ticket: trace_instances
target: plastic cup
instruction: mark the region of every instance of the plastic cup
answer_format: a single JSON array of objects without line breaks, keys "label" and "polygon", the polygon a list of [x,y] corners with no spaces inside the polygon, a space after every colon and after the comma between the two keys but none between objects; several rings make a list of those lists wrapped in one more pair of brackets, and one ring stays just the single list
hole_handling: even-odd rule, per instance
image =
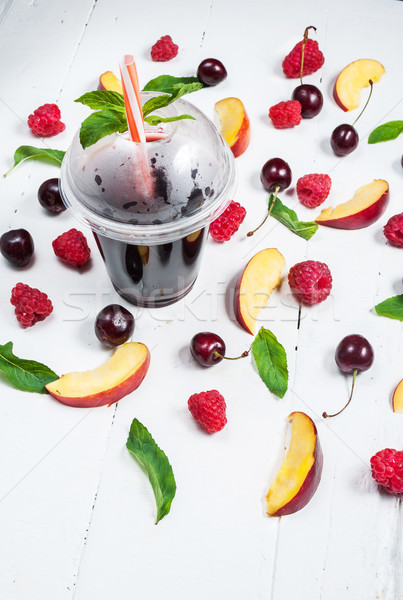
[{"label": "plastic cup", "polygon": [[[195,118],[177,121],[146,129],[147,143],[133,143],[126,134],[113,134],[103,138],[85,150],[81,146],[78,132],[64,158],[61,170],[60,189],[63,200],[80,222],[92,228],[112,284],[120,295],[133,304],[150,307],[163,306],[177,301],[189,292],[197,277],[210,222],[219,216],[231,201],[236,185],[235,164],[232,152],[210,120],[190,102],[180,99],[155,113],[165,117],[187,114]],[[142,100],[147,100],[157,94],[143,91]]]}]

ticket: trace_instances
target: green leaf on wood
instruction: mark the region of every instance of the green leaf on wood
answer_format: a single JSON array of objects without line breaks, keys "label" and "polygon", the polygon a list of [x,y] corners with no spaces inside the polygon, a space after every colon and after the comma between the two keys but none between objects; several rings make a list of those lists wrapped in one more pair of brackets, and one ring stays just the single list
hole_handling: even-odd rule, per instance
[{"label": "green leaf on wood", "polygon": [[403,131],[403,120],[394,120],[381,125],[374,129],[370,134],[368,139],[368,143],[371,144],[392,140],[397,138]]},{"label": "green leaf on wood", "polygon": [[156,524],[169,513],[172,501],[176,492],[176,484],[172,468],[167,457],[164,452],[160,449],[147,429],[135,418],[132,422],[129,435],[126,446],[147,476],[153,489],[157,507]]},{"label": "green leaf on wood", "polygon": [[[318,224],[314,222],[304,222],[299,220],[297,215],[294,210],[291,209],[284,205],[278,197],[276,200],[272,209],[271,214],[273,217],[285,226],[291,231],[298,236],[308,240],[315,234],[318,228]],[[269,207],[274,197],[275,196],[270,195],[269,202]]]},{"label": "green leaf on wood", "polygon": [[397,320],[403,321],[403,294],[402,294],[389,298],[380,303],[375,306],[375,310],[377,315],[386,317]]},{"label": "green leaf on wood", "polygon": [[47,393],[45,385],[59,378],[59,376],[46,366],[38,362],[19,358],[13,354],[13,343],[9,342],[0,346],[0,369],[14,386],[19,389],[25,391],[41,393]]},{"label": "green leaf on wood", "polygon": [[288,386],[288,379],[287,356],[284,348],[280,343],[272,332],[262,327],[256,336],[252,344],[252,352],[260,377],[272,393],[281,398],[283,397],[287,390]]},{"label": "green leaf on wood", "polygon": [[18,147],[14,154],[14,164],[12,168],[4,174],[5,178],[16,166],[24,161],[31,159],[35,159],[55,164],[60,167],[66,151],[44,148],[39,148],[25,145]]}]

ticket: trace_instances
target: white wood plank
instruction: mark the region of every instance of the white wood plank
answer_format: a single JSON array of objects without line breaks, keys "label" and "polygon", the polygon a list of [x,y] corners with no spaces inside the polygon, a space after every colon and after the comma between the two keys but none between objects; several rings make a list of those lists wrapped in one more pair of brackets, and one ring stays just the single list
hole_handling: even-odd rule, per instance
[{"label": "white wood plank", "polygon": [[[83,545],[101,472],[114,410],[78,411],[62,406],[48,397],[20,392],[8,385],[2,376],[1,428],[0,445],[2,453],[0,519],[5,542],[0,551],[2,563],[1,589],[4,596],[10,598],[71,598]],[[33,235],[36,251],[35,264],[22,270],[13,269],[2,258],[0,298],[2,326],[2,343],[12,339],[16,355],[42,361],[61,373],[81,366],[85,362],[96,365],[103,361],[102,353],[96,354],[91,347],[94,343],[89,320],[85,326],[67,305],[71,294],[79,294],[83,306],[94,315],[95,297],[93,290],[84,298],[83,276],[59,264],[51,249],[51,241],[60,233],[76,224],[66,213],[52,219],[39,205],[35,194],[42,181],[59,173],[55,167],[28,163],[0,182],[2,200],[0,210],[1,233],[9,228],[26,227]],[[67,6],[62,2],[16,2],[6,7],[0,28],[1,76],[3,82],[0,106],[0,118],[3,141],[0,160],[2,174],[11,166],[14,150],[21,144],[41,145],[45,143],[31,135],[26,125],[27,115],[43,102],[55,102],[93,6],[93,2],[73,2]],[[19,327],[9,300],[11,288],[20,280],[48,293],[54,304],[54,314],[44,323],[25,331]],[[66,148],[71,134],[67,132],[50,142],[49,147]],[[94,266],[94,278],[106,279],[103,270]],[[68,124],[69,118],[62,105],[63,120]],[[79,338],[80,358],[77,362],[77,342]]]},{"label": "white wood plank", "polygon": [[[394,365],[402,325],[375,316],[370,310],[377,301],[379,286],[384,285],[386,295],[393,295],[392,284],[400,280],[400,262],[396,253],[386,247],[382,232],[386,217],[370,228],[354,232],[321,229],[309,245],[309,258],[325,261],[331,269],[334,280],[333,296],[316,311],[306,309],[299,336],[297,370],[295,383],[296,405],[316,417],[324,455],[324,474],[318,492],[307,508],[298,514],[282,519],[273,598],[283,598],[290,584],[289,573],[293,572],[304,597],[329,598],[397,598],[402,581],[398,563],[401,550],[399,502],[387,494],[379,494],[370,476],[369,459],[378,450],[388,446],[400,448],[398,417],[390,409],[390,394],[402,371],[396,364],[395,379],[388,374],[388,364]],[[391,191],[390,205],[387,216],[399,211],[398,190],[401,174],[396,168],[396,143],[369,147],[365,137],[377,124],[392,119],[399,109],[393,108],[402,96],[403,88],[394,71],[393,49],[399,45],[398,25],[375,14],[360,15],[353,10],[341,12],[329,11],[326,16],[326,76],[323,81],[329,89],[341,65],[346,64],[353,58],[351,48],[356,47],[357,56],[374,56],[388,66],[383,87],[375,88],[368,111],[357,125],[362,142],[354,155],[338,161],[329,151],[325,137],[316,158],[324,172],[331,172],[333,183],[330,205],[348,199],[359,185],[378,177],[389,180]],[[355,332],[365,335],[373,344],[376,358],[372,370],[358,376],[354,400],[346,413],[332,420],[323,421],[320,413],[337,411],[347,399],[351,380],[340,375],[334,360],[334,350],[343,336]],[[333,105],[327,116],[324,110],[317,122],[327,124],[329,133],[336,124],[344,121],[341,111]],[[391,46],[376,43],[376,33],[381,28],[388,31]],[[342,30],[344,44],[338,44],[338,34]],[[327,133],[322,124],[321,130],[324,137]]]}]

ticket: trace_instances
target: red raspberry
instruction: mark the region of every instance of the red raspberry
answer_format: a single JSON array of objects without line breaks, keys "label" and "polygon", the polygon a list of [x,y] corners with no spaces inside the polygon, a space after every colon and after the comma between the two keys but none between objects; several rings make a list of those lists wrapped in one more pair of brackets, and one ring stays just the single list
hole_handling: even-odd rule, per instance
[{"label": "red raspberry", "polygon": [[301,114],[301,109],[302,107],[299,101],[295,100],[290,100],[285,102],[281,102],[271,107],[269,111],[269,116],[272,121],[274,127],[278,129],[294,127],[300,123],[302,119]]},{"label": "red raspberry", "polygon": [[224,427],[227,422],[226,413],[226,404],[222,395],[216,390],[213,390],[194,394],[188,399],[188,407],[193,417],[207,432],[212,433],[219,431]]},{"label": "red raspberry", "polygon": [[[305,42],[303,76],[309,75],[315,72],[323,66],[325,60],[323,54],[319,49],[318,42],[309,38]],[[301,69],[302,45],[302,41],[299,41],[283,61],[282,66],[284,74],[288,77],[293,78],[299,78]]]},{"label": "red raspberry", "polygon": [[56,255],[59,258],[63,261],[72,265],[80,267],[86,263],[90,256],[90,252],[91,252],[86,239],[83,233],[74,228],[57,237],[52,243],[53,248]]},{"label": "red raspberry", "polygon": [[384,228],[384,235],[392,245],[399,247],[403,247],[403,213],[401,213],[391,217],[388,221]]},{"label": "red raspberry", "polygon": [[61,122],[61,115],[60,110],[56,104],[44,104],[35,110],[28,118],[28,125],[34,135],[42,137],[50,137],[62,132],[66,128],[65,124]]},{"label": "red raspberry", "polygon": [[151,52],[151,57],[153,61],[158,61],[163,62],[168,61],[172,59],[177,56],[179,47],[172,40],[171,36],[165,35],[158,40],[152,47]]},{"label": "red raspberry", "polygon": [[376,482],[391,494],[398,494],[403,492],[403,452],[387,448],[376,453],[370,460],[372,475]]},{"label": "red raspberry", "polygon": [[329,295],[332,288],[332,277],[329,269],[327,265],[317,261],[310,260],[295,264],[290,270],[288,276],[288,281],[292,291],[303,304],[314,304],[324,301]]},{"label": "red raspberry", "polygon": [[15,308],[15,313],[18,321],[23,328],[26,328],[32,326],[36,323],[45,319],[53,311],[53,307],[52,303],[46,294],[38,290],[20,282],[12,289],[10,302]]},{"label": "red raspberry", "polygon": [[245,217],[247,210],[237,202],[231,201],[231,202],[225,211],[216,219],[210,224],[209,230],[212,237],[215,241],[220,242],[228,241],[239,228]]},{"label": "red raspberry", "polygon": [[331,178],[326,174],[310,174],[302,177],[297,181],[296,188],[298,199],[303,205],[309,208],[317,207],[325,201],[329,194],[331,186]]}]

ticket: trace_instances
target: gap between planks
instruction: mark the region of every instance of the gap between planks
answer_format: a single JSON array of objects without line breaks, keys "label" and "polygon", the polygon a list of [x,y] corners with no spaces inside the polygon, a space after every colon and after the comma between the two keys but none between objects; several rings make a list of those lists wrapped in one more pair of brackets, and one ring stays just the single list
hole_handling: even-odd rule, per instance
[{"label": "gap between planks", "polygon": [[105,445],[105,449],[100,472],[98,484],[94,496],[89,519],[87,527],[86,527],[81,550],[78,560],[77,567],[73,576],[72,588],[73,588],[72,600],[75,599],[78,587],[81,565],[84,555],[87,542],[89,536],[98,496],[102,480],[110,441],[113,427],[118,408],[118,403],[116,403],[112,417]]},{"label": "gap between planks", "polygon": [[63,90],[64,84],[70,72],[83,38],[85,34],[86,29],[91,19],[97,3],[97,0],[93,0],[87,19],[86,19],[81,33],[79,37],[74,51],[73,52],[72,56],[67,68],[64,76],[61,82],[59,91],[57,95],[56,102],[58,102],[61,94]]}]

